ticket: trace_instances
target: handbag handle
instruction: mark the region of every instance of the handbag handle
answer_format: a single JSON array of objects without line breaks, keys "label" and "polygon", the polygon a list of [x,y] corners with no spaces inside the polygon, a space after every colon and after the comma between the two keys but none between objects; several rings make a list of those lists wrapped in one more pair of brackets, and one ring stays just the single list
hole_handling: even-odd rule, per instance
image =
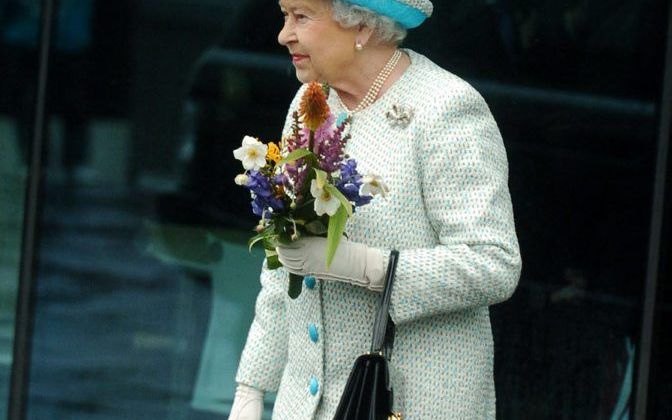
[{"label": "handbag handle", "polygon": [[390,254],[386,275],[385,283],[381,299],[381,303],[375,321],[373,331],[373,338],[371,352],[374,353],[384,352],[385,358],[390,359],[394,340],[395,326],[389,314],[389,308],[394,277],[396,273],[396,269],[399,257],[399,250],[392,250]]}]

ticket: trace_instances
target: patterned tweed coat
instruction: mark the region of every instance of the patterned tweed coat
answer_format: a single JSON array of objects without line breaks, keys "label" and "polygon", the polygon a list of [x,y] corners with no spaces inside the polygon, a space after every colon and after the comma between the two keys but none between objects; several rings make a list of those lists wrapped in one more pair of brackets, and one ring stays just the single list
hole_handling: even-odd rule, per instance
[{"label": "patterned tweed coat", "polygon": [[[387,199],[376,198],[370,205],[360,208],[345,228],[351,240],[386,250],[399,248],[400,258],[391,301],[391,316],[397,327],[392,363],[395,369],[395,402],[408,420],[447,419],[495,419],[495,394],[493,374],[493,341],[488,306],[509,299],[517,285],[521,264],[508,186],[508,165],[501,135],[483,98],[463,80],[442,69],[422,55],[406,49],[413,62],[404,74],[377,102],[354,116],[347,153],[358,160],[360,172],[380,174],[391,188]],[[255,315],[235,380],[268,391],[277,391],[273,420],[331,420],[356,357],[370,349],[374,316],[380,294],[339,282],[305,282],[301,296],[294,301],[287,297],[287,273],[283,270],[269,271],[263,266],[261,276],[262,289],[257,299]],[[344,110],[332,91],[328,102],[336,116]],[[387,116],[396,104],[412,116],[406,125],[399,117],[404,111]],[[289,114],[299,105],[295,97]]]}]

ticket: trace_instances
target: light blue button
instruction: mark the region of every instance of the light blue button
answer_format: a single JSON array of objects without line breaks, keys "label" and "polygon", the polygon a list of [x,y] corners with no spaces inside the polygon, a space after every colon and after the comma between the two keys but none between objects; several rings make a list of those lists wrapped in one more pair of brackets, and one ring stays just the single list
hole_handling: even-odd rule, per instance
[{"label": "light blue button", "polygon": [[310,338],[314,343],[317,343],[319,336],[317,328],[315,324],[311,323],[308,328],[309,332]]},{"label": "light blue button", "polygon": [[304,282],[306,286],[308,289],[312,289],[315,287],[316,281],[314,277],[312,276],[307,276],[304,278]]},{"label": "light blue button", "polygon": [[318,381],[316,377],[312,377],[310,383],[310,392],[313,396],[317,394],[319,388]]}]

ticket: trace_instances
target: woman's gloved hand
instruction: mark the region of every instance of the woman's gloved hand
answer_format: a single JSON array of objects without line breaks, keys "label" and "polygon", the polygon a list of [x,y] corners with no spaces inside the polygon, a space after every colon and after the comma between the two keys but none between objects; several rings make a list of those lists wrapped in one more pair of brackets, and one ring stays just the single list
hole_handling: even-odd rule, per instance
[{"label": "woman's gloved hand", "polygon": [[261,420],[263,412],[263,403],[264,393],[258,389],[242,384],[238,384],[232,408],[228,420]]},{"label": "woman's gloved hand", "polygon": [[340,281],[363,287],[379,292],[383,290],[385,270],[385,259],[382,251],[342,238],[336,252],[329,269],[326,268],[326,259],[327,239],[320,237],[308,237],[297,240],[290,245],[282,245],[276,248],[280,261],[287,270],[292,273],[305,276],[309,275],[326,280]]}]

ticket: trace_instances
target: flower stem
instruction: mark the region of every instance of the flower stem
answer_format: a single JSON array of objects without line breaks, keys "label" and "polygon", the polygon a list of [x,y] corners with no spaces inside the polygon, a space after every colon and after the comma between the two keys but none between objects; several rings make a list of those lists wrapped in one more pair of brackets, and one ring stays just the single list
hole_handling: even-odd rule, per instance
[{"label": "flower stem", "polygon": [[303,276],[297,275],[289,272],[289,286],[288,293],[291,299],[296,299],[301,294],[302,288]]}]

